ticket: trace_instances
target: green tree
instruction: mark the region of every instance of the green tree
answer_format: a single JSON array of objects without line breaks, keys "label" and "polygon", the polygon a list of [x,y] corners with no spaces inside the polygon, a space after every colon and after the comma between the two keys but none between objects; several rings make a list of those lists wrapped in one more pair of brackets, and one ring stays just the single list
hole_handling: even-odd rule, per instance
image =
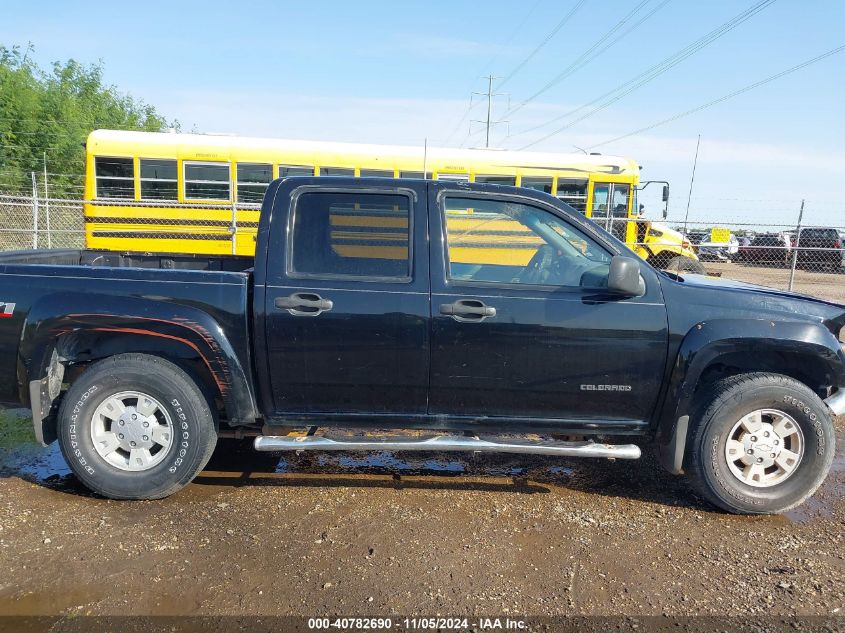
[{"label": "green tree", "polygon": [[[26,48],[0,46],[0,193],[27,193],[31,191],[31,171],[42,173],[46,156],[51,196],[81,197],[85,162],[84,144],[88,133],[97,128],[160,131],[179,126],[177,121],[169,122],[150,105],[118,90],[115,86],[103,84],[103,63],[84,65],[72,59],[65,62],[54,62],[50,70],[42,69],[30,59],[32,45]],[[39,175],[39,188],[43,186]]]}]

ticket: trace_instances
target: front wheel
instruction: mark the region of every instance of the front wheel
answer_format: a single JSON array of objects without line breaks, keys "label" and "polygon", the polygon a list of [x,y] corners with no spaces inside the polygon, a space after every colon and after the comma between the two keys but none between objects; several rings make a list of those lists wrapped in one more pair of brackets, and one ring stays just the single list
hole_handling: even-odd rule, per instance
[{"label": "front wheel", "polygon": [[821,399],[805,385],[791,378],[776,374],[752,373],[732,377],[714,384],[699,400],[687,446],[686,467],[694,485],[704,497],[718,507],[733,513],[756,514],[781,513],[799,505],[814,493],[824,480],[833,462],[835,435],[830,414]]},{"label": "front wheel", "polygon": [[64,456],[77,478],[92,491],[113,499],[159,499],[174,493],[192,480],[208,461],[216,444],[215,423],[208,402],[195,382],[176,365],[157,357],[140,354],[123,354],[98,362],[85,371],[73,384],[66,394],[59,412],[59,443]]}]

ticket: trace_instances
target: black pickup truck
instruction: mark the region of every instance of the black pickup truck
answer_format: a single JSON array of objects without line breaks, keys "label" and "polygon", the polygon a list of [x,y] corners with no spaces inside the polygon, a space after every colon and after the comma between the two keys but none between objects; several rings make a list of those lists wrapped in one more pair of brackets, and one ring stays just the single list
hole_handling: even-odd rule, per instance
[{"label": "black pickup truck", "polygon": [[554,197],[528,189],[436,181],[334,178],[291,178],[272,182],[263,202],[255,259],[179,257],[71,250],[6,253],[0,261],[0,402],[31,407],[36,436],[45,444],[57,439],[72,470],[85,485],[104,496],[122,499],[161,498],[185,486],[206,465],[219,437],[255,436],[256,450],[452,450],[637,459],[642,444],[654,444],[662,464],[673,473],[687,473],[703,496],[724,510],[746,513],[782,512],[804,501],[822,483],[834,458],[833,414],[845,413],[845,355],[838,336],[845,323],[845,307],[815,299],[696,275],[679,276],[654,270],[615,238]]}]

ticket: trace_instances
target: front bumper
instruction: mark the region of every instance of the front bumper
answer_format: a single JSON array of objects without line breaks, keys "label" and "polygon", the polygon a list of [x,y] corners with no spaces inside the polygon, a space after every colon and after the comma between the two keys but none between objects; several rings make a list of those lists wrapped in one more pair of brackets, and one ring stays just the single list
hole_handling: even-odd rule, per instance
[{"label": "front bumper", "polygon": [[833,395],[824,400],[825,403],[835,415],[840,415],[845,414],[845,389],[841,389]]}]

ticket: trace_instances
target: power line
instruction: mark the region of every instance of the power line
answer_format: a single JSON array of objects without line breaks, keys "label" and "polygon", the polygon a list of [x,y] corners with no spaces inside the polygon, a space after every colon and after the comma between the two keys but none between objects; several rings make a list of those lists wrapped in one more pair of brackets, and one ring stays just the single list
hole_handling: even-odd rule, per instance
[{"label": "power line", "polygon": [[845,50],[845,43],[820,55],[759,81],[753,83],[706,103],[623,135],[607,140],[595,145],[591,149],[603,146],[650,130],[706,109],[761,86],[809,66]]},{"label": "power line", "polygon": [[633,25],[592,56],[590,54],[617,31],[647,4],[652,0],[642,0],[639,4],[593,44],[565,69],[532,95],[511,109],[505,116],[513,114],[534,100],[564,79],[570,76],[588,64],[613,46],[642,24],[672,0],[664,0]]},{"label": "power line", "polygon": [[516,35],[523,27],[539,5],[542,0],[535,0],[534,4],[531,7],[524,15],[522,19],[508,37],[498,48],[496,52],[488,61],[477,74],[479,74],[492,68],[493,63],[499,56],[504,49],[509,45]]},{"label": "power line", "polygon": [[[491,68],[493,63],[505,48],[522,28],[539,5],[542,0],[536,0],[529,11],[525,13],[522,20],[503,43],[498,48],[496,52],[480,70],[476,75],[478,75]],[[470,102],[458,121],[444,142],[444,145],[448,145],[451,140],[469,115],[474,105],[471,97]]]},{"label": "power line", "polygon": [[572,8],[556,25],[532,51],[505,77],[499,87],[501,88],[521,70],[568,22],[581,7],[585,4],[586,0],[578,0]]},{"label": "power line", "polygon": [[513,135],[516,136],[525,134],[564,119],[606,99],[604,102],[563,126],[518,149],[520,150],[529,148],[567,129],[605,109],[682,62],[720,38],[775,2],[777,0],[762,0],[687,46],[624,83],[577,108]]}]

